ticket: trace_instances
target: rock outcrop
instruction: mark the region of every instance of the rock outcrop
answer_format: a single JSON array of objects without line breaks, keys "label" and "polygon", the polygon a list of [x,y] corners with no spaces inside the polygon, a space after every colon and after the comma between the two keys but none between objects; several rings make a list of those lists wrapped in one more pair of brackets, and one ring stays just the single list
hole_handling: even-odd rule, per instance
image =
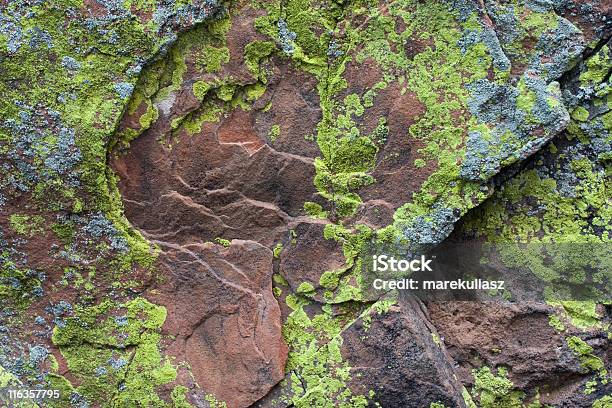
[{"label": "rock outcrop", "polygon": [[[0,167],[0,386],[58,389],[61,397],[40,402],[49,407],[458,407],[606,407],[612,404],[609,372],[612,116],[611,55],[612,16],[609,2],[593,0],[535,1],[343,1],[252,1],[0,1]],[[514,283],[525,274],[539,284],[533,291],[508,290],[482,294],[483,301],[438,301],[401,291],[372,289],[373,278],[389,277],[372,270],[371,256],[380,252],[408,258],[459,243],[474,245],[485,269]]]}]

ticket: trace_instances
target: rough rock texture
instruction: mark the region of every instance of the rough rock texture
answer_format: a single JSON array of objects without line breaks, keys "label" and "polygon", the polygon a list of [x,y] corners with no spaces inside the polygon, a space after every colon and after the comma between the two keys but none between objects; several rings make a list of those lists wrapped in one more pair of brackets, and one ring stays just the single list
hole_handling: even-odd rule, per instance
[{"label": "rough rock texture", "polygon": [[[158,1],[0,1],[0,385],[59,389],[61,398],[38,403],[46,407],[446,407],[606,407],[612,405],[609,350],[611,310],[612,171],[611,2],[595,0],[459,1],[368,0]],[[407,257],[453,242],[475,243],[496,261],[486,265],[511,281],[519,273],[532,273],[545,288],[535,302],[514,290],[490,294],[487,302],[439,302],[418,300],[402,292],[372,290],[371,254],[384,253]],[[563,291],[567,284],[589,288],[589,297],[576,300]],[[537,245],[530,251],[510,244]]]},{"label": "rough rock texture", "polygon": [[461,368],[455,372],[463,378],[464,383],[471,384],[471,369],[483,364],[494,367],[512,366],[509,377],[517,387],[524,389],[534,389],[538,387],[544,396],[542,403],[558,402],[572,395],[577,391],[581,369],[579,363],[573,358],[571,349],[563,342],[563,338],[549,324],[548,315],[552,310],[542,305],[505,305],[466,302],[438,303],[429,305],[430,317],[434,321],[454,361],[458,362]]},{"label": "rough rock texture", "polygon": [[436,330],[429,322],[430,317],[424,313],[424,308],[416,299],[401,299],[397,305],[391,307],[384,316],[376,318],[369,324],[364,325],[364,319],[357,321],[343,333],[343,356],[354,365],[351,370],[352,379],[350,385],[359,392],[366,394],[370,390],[374,390],[377,402],[382,406],[421,407],[429,401],[441,403],[445,406],[460,406],[464,403],[462,393],[463,386],[454,373],[453,362],[441,348],[441,344],[435,341],[437,335]]},{"label": "rough rock texture", "polygon": [[190,364],[195,380],[206,390],[232,406],[244,406],[263,397],[270,388],[282,379],[287,350],[280,333],[280,310],[272,292],[272,252],[253,241],[234,241],[228,249],[211,244],[194,244],[167,248],[159,257],[164,266],[159,270],[168,277],[161,290],[152,298],[158,303],[167,305],[168,315],[164,330],[176,337],[168,348],[168,352],[179,356]]}]

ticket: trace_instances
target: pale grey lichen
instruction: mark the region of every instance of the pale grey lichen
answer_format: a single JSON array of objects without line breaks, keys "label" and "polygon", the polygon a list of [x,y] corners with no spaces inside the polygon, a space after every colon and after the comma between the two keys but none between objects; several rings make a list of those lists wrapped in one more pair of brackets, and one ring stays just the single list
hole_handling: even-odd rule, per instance
[{"label": "pale grey lichen", "polygon": [[80,69],[80,65],[77,60],[72,57],[68,56],[64,56],[61,61],[61,65],[66,69],[69,71],[76,71]]},{"label": "pale grey lichen", "polygon": [[115,90],[122,99],[126,99],[130,97],[133,91],[134,87],[134,85],[130,83],[125,82],[121,82],[114,85]]},{"label": "pale grey lichen", "polygon": [[109,372],[108,371],[105,367],[97,367],[95,370],[95,375],[98,377],[105,375]]},{"label": "pale grey lichen", "polygon": [[45,347],[37,345],[38,346],[31,347],[29,351],[29,360],[31,364],[36,365],[44,361],[49,354],[49,352]]},{"label": "pale grey lichen", "polygon": [[452,209],[435,205],[430,213],[426,215],[420,215],[414,218],[407,227],[403,227],[403,235],[409,242],[424,245],[431,245],[440,243],[451,233],[454,227],[454,223],[458,220],[459,214]]},{"label": "pale grey lichen", "polygon": [[557,17],[557,27],[551,31],[545,31],[540,37],[536,46],[536,51],[532,57],[528,68],[544,81],[547,82],[560,78],[562,74],[571,68],[585,49],[585,42],[581,31],[570,22],[562,17]]},{"label": "pale grey lichen", "polygon": [[280,19],[277,23],[278,33],[282,50],[287,54],[291,54],[295,51],[295,47],[294,42],[297,37],[297,34],[289,29],[287,24],[285,20]]},{"label": "pale grey lichen", "polygon": [[[99,238],[105,237],[109,239],[112,248],[121,252],[129,250],[127,242],[111,221],[105,217],[103,213],[96,213],[91,216],[86,224],[84,225],[83,230],[94,237]],[[75,218],[76,221],[82,222],[83,218]]]},{"label": "pale grey lichen", "polygon": [[113,369],[117,371],[126,366],[128,362],[123,357],[115,358],[111,357],[107,362]]},{"label": "pale grey lichen", "polygon": [[468,180],[483,181],[488,179],[499,171],[501,166],[500,156],[495,150],[499,148],[500,143],[499,136],[492,132],[490,140],[486,140],[480,132],[476,131],[472,131],[468,133],[468,139],[466,145],[466,157],[462,163],[460,170],[460,176],[464,179]]}]

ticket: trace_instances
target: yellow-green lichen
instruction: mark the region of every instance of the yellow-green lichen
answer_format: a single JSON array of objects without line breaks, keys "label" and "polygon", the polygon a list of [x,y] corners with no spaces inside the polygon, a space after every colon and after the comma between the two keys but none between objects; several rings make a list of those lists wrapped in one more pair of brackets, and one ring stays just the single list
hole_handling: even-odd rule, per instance
[{"label": "yellow-green lichen", "polygon": [[176,369],[167,358],[163,357],[159,349],[159,342],[161,338],[159,331],[166,318],[166,308],[152,304],[143,298],[137,298],[124,304],[116,304],[108,300],[91,307],[75,307],[74,315],[67,318],[53,329],[53,342],[59,349],[66,362],[71,373],[78,381],[79,385],[73,389],[90,401],[103,402],[103,406],[149,406],[170,407],[156,393],[157,387],[170,383],[176,379]]},{"label": "yellow-green lichen", "polygon": [[472,371],[475,380],[472,395],[477,398],[482,408],[519,408],[523,406],[522,401],[524,395],[521,391],[515,390],[514,384],[507,377],[507,371],[504,367],[497,368],[497,374],[488,367],[484,367]]}]

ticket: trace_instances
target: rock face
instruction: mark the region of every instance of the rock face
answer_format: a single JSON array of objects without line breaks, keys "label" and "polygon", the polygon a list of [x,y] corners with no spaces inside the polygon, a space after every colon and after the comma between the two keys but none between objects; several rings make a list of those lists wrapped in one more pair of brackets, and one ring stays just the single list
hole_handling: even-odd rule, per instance
[{"label": "rock face", "polygon": [[[538,385],[543,386],[545,381],[555,380],[557,386],[572,385],[568,379],[579,374],[581,366],[571,357],[571,350],[564,344],[563,339],[548,323],[548,314],[552,312],[543,305],[504,305],[467,302],[469,303],[436,303],[429,306],[431,318],[435,323],[454,361],[458,362],[464,370],[457,370],[456,373],[465,375],[465,382],[470,383],[471,368],[478,363],[472,359],[486,359],[486,366],[512,366],[512,378],[517,386],[526,387]],[[468,316],[479,316],[478,320]],[[547,392],[559,392],[553,389]]]},{"label": "rock face", "polygon": [[[0,386],[60,389],[60,398],[41,403],[52,408],[145,407],[456,407],[509,408],[542,406],[603,408],[612,404],[609,354],[612,156],[611,11],[609,2],[588,0],[547,1],[277,0],[252,2],[55,0],[0,2],[0,220]],[[464,241],[492,250],[487,268],[512,282],[522,272],[543,284],[542,298],[531,299],[511,288],[472,302],[419,300],[403,291],[373,290],[371,255],[382,253],[405,257]],[[509,244],[543,246],[546,254],[506,248]],[[587,289],[589,296],[576,299],[562,291],[568,286]]]},{"label": "rock face", "polygon": [[392,306],[385,315],[374,319],[369,327],[364,327],[363,320],[357,321],[344,332],[343,354],[354,366],[351,371],[352,378],[351,386],[364,394],[373,389],[381,406],[400,407],[419,407],[436,402],[448,406],[464,406],[464,400],[462,394],[463,385],[455,376],[453,362],[441,348],[441,343],[436,342],[436,330],[424,313],[425,308],[416,299],[401,299],[397,306]]},{"label": "rock face", "polygon": [[[188,77],[161,99],[153,103],[159,115],[145,128],[128,113],[119,127],[119,133],[134,130],[142,134],[131,143],[128,154],[117,156],[111,165],[116,169],[128,219],[152,242],[160,246],[156,267],[165,279],[156,289],[155,301],[167,306],[169,316],[164,330],[177,338],[168,350],[189,363],[196,381],[204,390],[231,406],[246,407],[263,397],[284,375],[287,347],[281,337],[280,309],[272,293],[273,246],[288,234],[290,224],[300,217],[304,201],[315,201],[313,156],[318,153],[316,145],[298,136],[317,124],[319,112],[308,106],[316,102],[316,96],[304,95],[311,103],[298,96],[312,90],[312,79],[281,66],[274,68],[268,87],[272,89],[255,111],[238,108],[212,122],[204,121],[194,135],[183,126],[173,130],[173,120],[185,120],[184,115],[197,115],[202,103],[192,93],[193,76],[204,75],[195,58],[199,50],[195,48],[193,53],[180,56],[186,59]],[[234,26],[227,34],[227,43],[240,48],[245,37],[255,37],[246,19],[244,25]],[[245,77],[244,84],[234,86],[245,88],[257,85],[244,65],[229,65],[228,72],[217,75]],[[276,117],[282,125],[274,147],[266,143],[264,131]],[[292,106],[291,112],[282,109],[267,115],[260,110],[267,104]],[[144,114],[146,109],[136,109],[135,115]]]},{"label": "rock face", "polygon": [[168,350],[190,364],[195,379],[202,388],[232,406],[247,406],[264,396],[270,388],[283,378],[287,349],[281,337],[280,310],[272,292],[272,254],[270,250],[254,242],[234,240],[228,249],[212,244],[196,244],[168,247],[160,254],[161,272],[168,277],[155,299],[158,303],[166,305],[169,317],[164,330],[176,337]]}]

